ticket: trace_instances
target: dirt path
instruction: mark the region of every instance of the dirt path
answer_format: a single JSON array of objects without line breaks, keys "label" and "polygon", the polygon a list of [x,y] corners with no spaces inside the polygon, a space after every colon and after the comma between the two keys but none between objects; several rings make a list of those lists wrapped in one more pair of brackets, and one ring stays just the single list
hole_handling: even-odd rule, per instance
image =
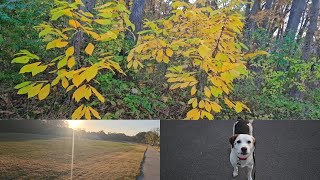
[{"label": "dirt path", "polygon": [[160,153],[153,148],[152,146],[148,146],[148,148],[145,154],[145,158],[142,169],[142,173],[138,178],[138,180],[160,180]]}]

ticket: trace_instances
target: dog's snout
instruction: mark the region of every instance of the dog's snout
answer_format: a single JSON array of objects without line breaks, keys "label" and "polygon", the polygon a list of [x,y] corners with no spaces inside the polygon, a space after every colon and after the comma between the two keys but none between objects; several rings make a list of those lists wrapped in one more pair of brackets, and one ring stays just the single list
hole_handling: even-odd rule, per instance
[{"label": "dog's snout", "polygon": [[246,147],[242,147],[241,150],[243,152],[247,152],[247,148]]}]

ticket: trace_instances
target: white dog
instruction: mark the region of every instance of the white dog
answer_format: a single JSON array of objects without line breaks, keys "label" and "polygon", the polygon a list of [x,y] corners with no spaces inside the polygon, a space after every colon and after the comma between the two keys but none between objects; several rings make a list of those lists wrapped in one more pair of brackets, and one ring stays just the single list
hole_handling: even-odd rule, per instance
[{"label": "white dog", "polygon": [[238,175],[238,167],[247,167],[248,171],[247,176],[248,180],[252,180],[252,172],[254,164],[254,154],[255,146],[256,142],[254,137],[252,135],[253,130],[252,125],[252,121],[240,120],[239,120],[234,124],[233,129],[233,135],[234,136],[230,137],[229,141],[231,145],[230,162],[234,168],[233,173],[233,177],[239,176]]}]

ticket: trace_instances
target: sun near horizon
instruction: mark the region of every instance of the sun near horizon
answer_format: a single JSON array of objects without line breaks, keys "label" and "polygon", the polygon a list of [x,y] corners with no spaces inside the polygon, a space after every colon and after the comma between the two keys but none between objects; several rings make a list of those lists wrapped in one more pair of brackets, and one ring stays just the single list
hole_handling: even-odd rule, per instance
[{"label": "sun near horizon", "polygon": [[67,121],[69,128],[75,129],[79,126],[81,121],[79,120],[67,120]]}]

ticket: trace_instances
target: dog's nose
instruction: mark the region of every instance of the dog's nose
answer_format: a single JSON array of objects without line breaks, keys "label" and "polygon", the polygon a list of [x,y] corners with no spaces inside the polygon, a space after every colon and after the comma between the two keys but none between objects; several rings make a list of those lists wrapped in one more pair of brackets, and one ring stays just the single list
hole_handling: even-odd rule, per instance
[{"label": "dog's nose", "polygon": [[241,150],[243,152],[247,152],[247,148],[246,147],[242,147]]}]

